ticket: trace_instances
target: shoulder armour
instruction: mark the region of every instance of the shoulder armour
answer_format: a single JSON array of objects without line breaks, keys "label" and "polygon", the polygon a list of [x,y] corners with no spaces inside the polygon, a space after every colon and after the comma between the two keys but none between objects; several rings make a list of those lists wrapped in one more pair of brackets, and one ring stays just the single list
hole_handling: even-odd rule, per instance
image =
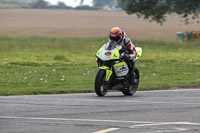
[{"label": "shoulder armour", "polygon": [[131,41],[129,38],[125,37],[124,40],[124,44],[126,45],[130,43]]},{"label": "shoulder armour", "polygon": [[123,37],[128,37],[126,33],[123,31],[122,32]]}]

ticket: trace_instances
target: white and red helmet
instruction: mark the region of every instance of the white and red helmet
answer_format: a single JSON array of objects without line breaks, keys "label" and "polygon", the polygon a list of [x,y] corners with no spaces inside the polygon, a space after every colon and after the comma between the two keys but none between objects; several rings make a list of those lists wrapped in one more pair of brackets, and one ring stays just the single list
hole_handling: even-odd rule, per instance
[{"label": "white and red helmet", "polygon": [[113,27],[110,32],[109,35],[110,39],[116,41],[118,43],[120,43],[122,39],[122,30],[118,27]]}]

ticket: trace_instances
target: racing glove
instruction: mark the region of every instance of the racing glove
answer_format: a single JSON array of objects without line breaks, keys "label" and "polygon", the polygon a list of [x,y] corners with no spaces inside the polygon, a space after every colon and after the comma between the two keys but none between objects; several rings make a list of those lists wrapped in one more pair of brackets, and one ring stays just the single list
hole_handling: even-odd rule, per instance
[{"label": "racing glove", "polygon": [[130,60],[130,58],[128,54],[122,53],[121,58],[122,60],[126,61]]}]

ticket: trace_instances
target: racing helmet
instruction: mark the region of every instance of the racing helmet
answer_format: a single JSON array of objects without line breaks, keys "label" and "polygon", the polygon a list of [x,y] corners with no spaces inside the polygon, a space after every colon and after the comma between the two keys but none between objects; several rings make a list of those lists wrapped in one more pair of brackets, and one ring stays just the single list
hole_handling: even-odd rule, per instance
[{"label": "racing helmet", "polygon": [[120,43],[122,39],[122,30],[118,27],[113,27],[110,31],[109,35],[110,39],[116,41],[118,43]]}]

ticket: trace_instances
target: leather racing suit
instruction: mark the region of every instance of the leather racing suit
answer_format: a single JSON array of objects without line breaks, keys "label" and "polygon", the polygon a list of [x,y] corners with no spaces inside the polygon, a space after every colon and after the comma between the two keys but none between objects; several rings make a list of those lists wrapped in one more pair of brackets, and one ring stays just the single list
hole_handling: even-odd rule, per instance
[{"label": "leather racing suit", "polygon": [[128,37],[124,31],[122,31],[122,40],[117,44],[121,45],[124,49],[128,51],[128,55],[125,55],[128,57],[125,57],[129,60],[133,60],[132,61],[136,58],[137,54],[136,50],[134,45],[130,39],[129,37],[128,39]]}]

